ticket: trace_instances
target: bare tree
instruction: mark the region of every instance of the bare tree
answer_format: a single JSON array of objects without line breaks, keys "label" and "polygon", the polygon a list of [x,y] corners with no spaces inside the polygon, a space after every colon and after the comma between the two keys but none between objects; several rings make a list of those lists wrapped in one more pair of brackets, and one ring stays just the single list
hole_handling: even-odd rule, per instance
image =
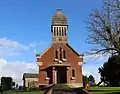
[{"label": "bare tree", "polygon": [[90,16],[88,23],[88,29],[89,33],[88,38],[88,43],[95,45],[95,48],[91,50],[90,54],[109,54],[107,53],[112,54],[120,54],[120,0],[105,0],[104,4],[103,5],[102,9],[96,9],[91,12],[93,13],[90,13],[89,18]]}]

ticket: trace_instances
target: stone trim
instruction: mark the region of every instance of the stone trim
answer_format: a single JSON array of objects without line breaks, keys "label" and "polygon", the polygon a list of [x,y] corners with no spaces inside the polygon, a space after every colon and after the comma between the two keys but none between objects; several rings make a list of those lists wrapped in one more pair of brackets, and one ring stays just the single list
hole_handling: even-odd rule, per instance
[{"label": "stone trim", "polygon": [[55,58],[54,61],[58,61],[59,60]]},{"label": "stone trim", "polygon": [[82,62],[78,62],[78,65],[82,65],[84,63]]},{"label": "stone trim", "polygon": [[40,54],[36,54],[36,58],[41,58],[41,55]]},{"label": "stone trim", "polygon": [[65,61],[67,60],[63,58],[62,60]]},{"label": "stone trim", "polygon": [[79,56],[79,58],[83,58],[83,56]]},{"label": "stone trim", "polygon": [[48,80],[51,78],[47,77],[44,79]]},{"label": "stone trim", "polygon": [[71,80],[75,80],[75,77],[71,77]]},{"label": "stone trim", "polygon": [[59,61],[60,65],[62,62],[60,59]]},{"label": "stone trim", "polygon": [[39,66],[42,66],[42,62],[37,62],[38,67]]}]

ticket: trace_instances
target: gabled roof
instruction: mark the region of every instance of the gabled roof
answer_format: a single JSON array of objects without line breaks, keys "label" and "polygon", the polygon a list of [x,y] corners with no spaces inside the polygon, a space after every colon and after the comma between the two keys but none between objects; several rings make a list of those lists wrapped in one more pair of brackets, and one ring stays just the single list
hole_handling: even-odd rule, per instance
[{"label": "gabled roof", "polygon": [[78,54],[67,42],[67,46],[78,56],[83,56],[83,54]]},{"label": "gabled roof", "polygon": [[38,74],[32,73],[24,73],[23,76],[23,78],[38,78]]},{"label": "gabled roof", "polygon": [[39,55],[42,56],[43,55],[51,48],[52,44],[48,46],[48,48],[43,51],[44,52]]},{"label": "gabled roof", "polygon": [[[83,54],[79,54],[67,43],[66,45],[78,56],[83,56]],[[51,45],[49,45],[47,49],[44,50],[42,54],[39,55],[42,56],[52,47],[52,43]]]}]

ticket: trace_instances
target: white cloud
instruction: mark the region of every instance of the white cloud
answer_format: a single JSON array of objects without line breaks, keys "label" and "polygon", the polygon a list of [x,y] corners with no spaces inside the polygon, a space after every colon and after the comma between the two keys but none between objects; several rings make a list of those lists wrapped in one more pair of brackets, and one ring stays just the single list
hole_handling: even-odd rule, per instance
[{"label": "white cloud", "polygon": [[0,46],[3,47],[1,46],[8,47],[14,47],[15,48],[19,47],[23,49],[29,49],[27,47],[17,42],[12,40],[8,40],[7,38],[4,38],[0,39]]},{"label": "white cloud", "polygon": [[0,38],[0,77],[5,76],[9,76],[13,77],[13,79],[16,83],[21,84],[22,82],[22,77],[24,72],[37,73],[38,69],[36,62],[26,62],[26,60],[22,61],[22,62],[18,60],[19,61],[8,61],[4,58],[11,56],[13,56],[14,59],[14,56],[19,55],[21,55],[22,54],[23,57],[25,55],[23,55],[24,53],[26,56],[27,52],[26,51],[30,52],[34,52],[35,50],[35,53],[38,48],[41,49],[42,49],[46,46],[46,42],[42,41],[37,42],[33,42],[27,45],[22,44],[16,41],[5,38]]},{"label": "white cloud", "polygon": [[1,38],[0,41],[0,57],[5,57],[9,56],[20,55],[21,53],[21,51],[26,50],[27,50],[30,48],[26,46],[19,43],[19,42],[7,39],[8,38]]},{"label": "white cloud", "polygon": [[4,58],[10,56],[14,56],[23,54],[25,51],[29,51],[35,53],[36,53],[36,50],[38,47],[43,48],[46,43],[47,42],[42,41],[36,42],[31,43],[27,45],[22,44],[16,41],[5,38],[1,38],[0,41],[0,58]]},{"label": "white cloud", "polygon": [[40,54],[40,52],[45,51],[43,50],[47,47],[46,46],[47,43],[41,40],[42,41],[36,42],[36,41],[29,44],[29,48],[31,49],[33,53],[39,53],[37,52],[38,50]]},{"label": "white cloud", "polygon": [[35,48],[38,46],[43,45],[45,45],[47,43],[43,41],[36,42],[36,41],[32,43],[31,42],[30,47]]},{"label": "white cloud", "polygon": [[38,70],[37,65],[34,61],[33,63],[27,62],[19,62],[21,61],[10,62],[2,58],[0,60],[0,77],[4,76],[8,76],[13,77],[13,80],[17,83],[21,85],[22,83],[22,79],[23,73],[27,72],[34,73],[38,73]]}]

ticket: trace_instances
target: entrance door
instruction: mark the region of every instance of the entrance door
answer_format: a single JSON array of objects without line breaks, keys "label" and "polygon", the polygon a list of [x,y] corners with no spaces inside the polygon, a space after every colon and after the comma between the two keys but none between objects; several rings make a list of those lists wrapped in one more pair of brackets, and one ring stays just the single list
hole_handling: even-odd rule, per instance
[{"label": "entrance door", "polygon": [[57,84],[67,83],[67,72],[66,68],[59,67],[57,70]]}]

